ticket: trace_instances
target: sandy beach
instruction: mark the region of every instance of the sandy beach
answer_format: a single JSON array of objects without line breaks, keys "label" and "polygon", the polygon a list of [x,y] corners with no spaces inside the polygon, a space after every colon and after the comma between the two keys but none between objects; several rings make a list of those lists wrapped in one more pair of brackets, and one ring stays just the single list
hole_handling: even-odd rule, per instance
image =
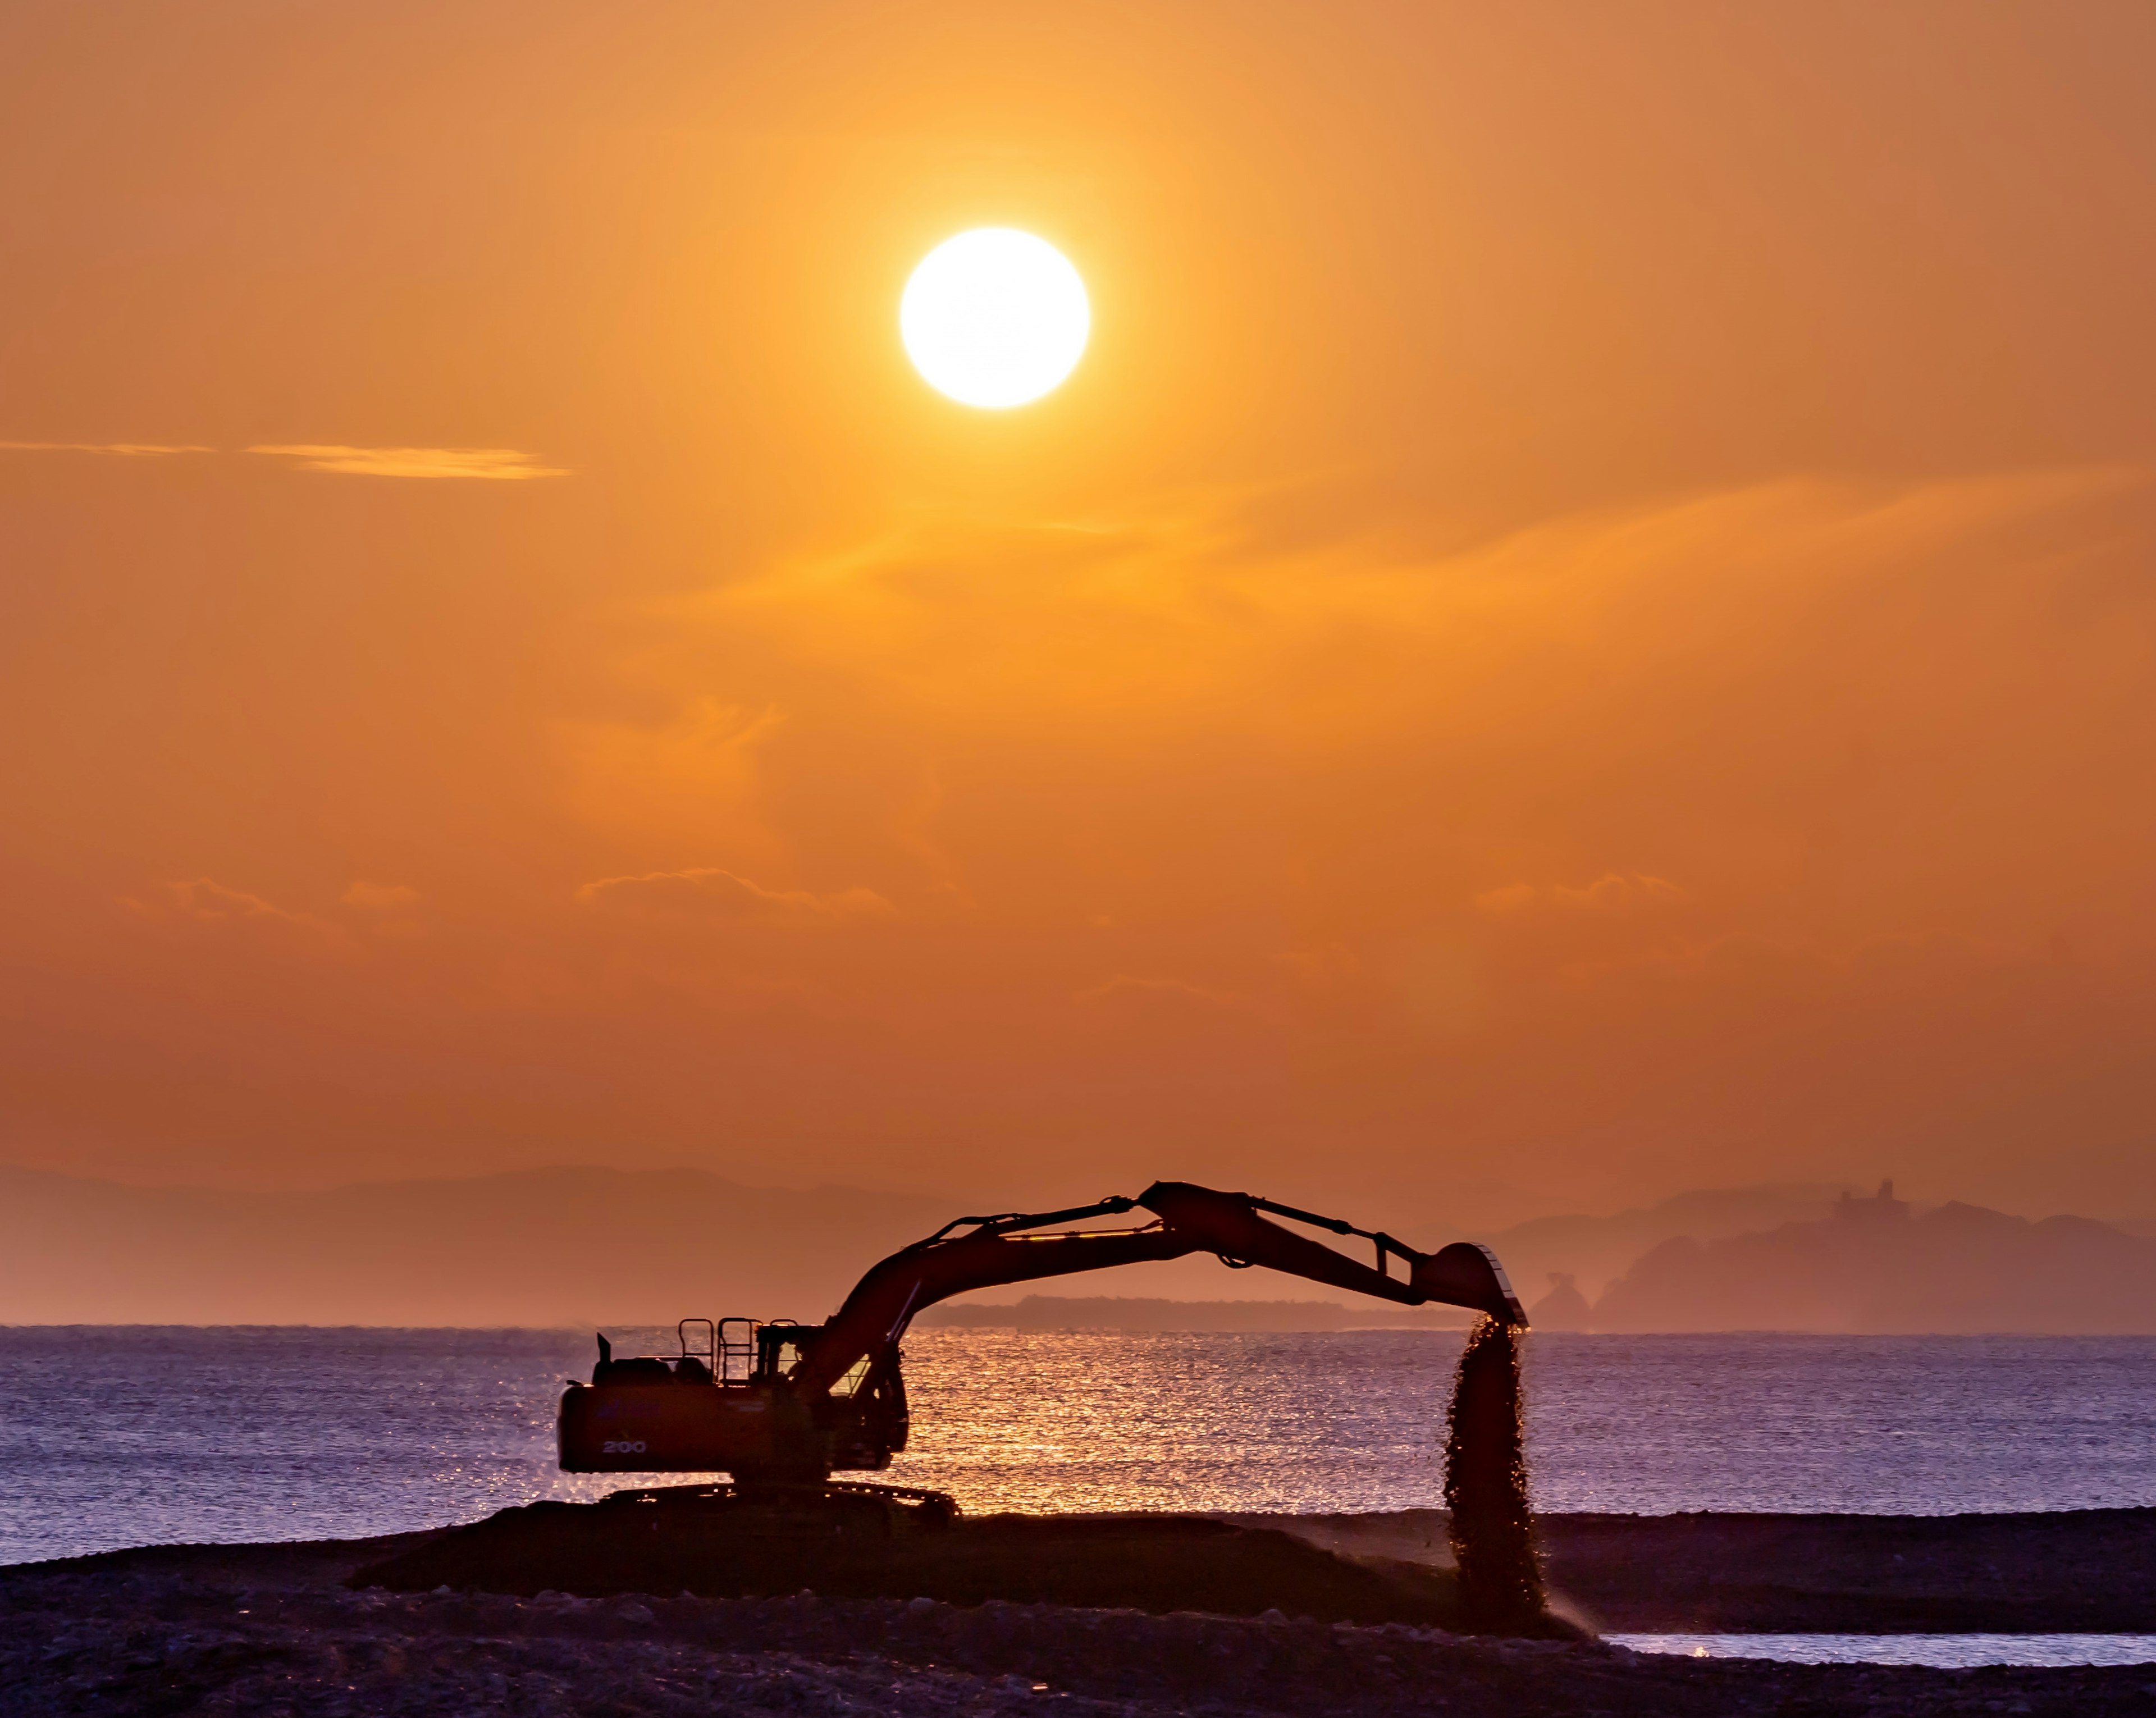
[{"label": "sandy beach", "polygon": [[[1688,1659],[1640,1654],[1596,1640],[1500,1640],[1424,1627],[1072,1606],[795,1595],[732,1599],[626,1592],[602,1597],[357,1588],[346,1584],[363,1568],[424,1551],[446,1536],[419,1533],[386,1539],[285,1545],[157,1547],[0,1570],[0,1713],[498,1713],[614,1715],[767,1711],[1000,1714],[1053,1706],[1070,1714],[1520,1712],[1633,1714],[2140,1712],[2156,1697],[2156,1668],[1928,1670]],[[1656,1583],[1679,1595],[1716,1556],[1758,1554],[1729,1520],[1556,1518],[1546,1525],[1553,1576],[1615,1565],[1614,1548],[1628,1536],[1636,1549],[1630,1627],[1671,1626],[1701,1613],[1680,1597],[1654,1607]],[[1833,1591],[1833,1547],[1861,1556],[1865,1533],[1831,1517],[1752,1523],[1789,1547],[1775,1576],[1796,1577],[1798,1556],[1813,1554]],[[2062,1554],[2078,1530],[2094,1554],[2156,1539],[2150,1521],[2058,1518],[2040,1528]],[[1425,1511],[1402,1516],[1306,1520],[1305,1530],[1404,1543],[1431,1526]],[[2013,1548],[2014,1518],[1958,1518],[1964,1546],[1981,1557]],[[2048,1571],[2064,1572],[2055,1597],[2074,1603],[2082,1567],[2063,1555],[2035,1564],[2022,1585],[2039,1597]],[[1957,1579],[1948,1527],[1922,1566],[1939,1592]],[[1744,1626],[1806,1626],[1758,1608]],[[1695,1548],[1689,1563],[1667,1552],[1681,1539]],[[1882,1533],[1925,1526],[1870,1522]],[[1595,1602],[1614,1608],[1607,1582]]]}]

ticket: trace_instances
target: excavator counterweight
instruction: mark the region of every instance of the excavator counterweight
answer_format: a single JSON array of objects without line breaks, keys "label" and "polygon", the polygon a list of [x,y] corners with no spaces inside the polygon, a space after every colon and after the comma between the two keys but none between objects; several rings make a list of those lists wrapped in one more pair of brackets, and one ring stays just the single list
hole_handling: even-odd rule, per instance
[{"label": "excavator counterweight", "polygon": [[[1127,1264],[1212,1253],[1233,1267],[1258,1265],[1410,1306],[1436,1302],[1478,1310],[1510,1326],[1528,1321],[1493,1253],[1476,1243],[1456,1243],[1425,1255],[1386,1234],[1248,1195],[1163,1181],[1138,1194],[1054,1213],[965,1217],[872,1266],[831,1318],[819,1326],[742,1319],[682,1321],[679,1356],[615,1360],[603,1336],[590,1385],[572,1382],[562,1396],[557,1421],[559,1464],[566,1472],[726,1473],[742,1489],[817,1487],[837,1471],[880,1471],[906,1447],[910,1427],[898,1344],[921,1310],[957,1294]],[[1374,1260],[1367,1265],[1275,1218],[1371,1243]],[[1055,1228],[1141,1210],[1153,1220],[1122,1229]]]}]

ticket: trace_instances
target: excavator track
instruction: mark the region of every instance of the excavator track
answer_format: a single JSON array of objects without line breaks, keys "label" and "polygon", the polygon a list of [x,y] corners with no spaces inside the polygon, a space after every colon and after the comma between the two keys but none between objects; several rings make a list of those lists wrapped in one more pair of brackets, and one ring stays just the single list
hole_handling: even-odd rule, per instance
[{"label": "excavator track", "polygon": [[885,1532],[942,1531],[958,1520],[963,1511],[957,1500],[947,1493],[923,1488],[829,1480],[820,1482],[742,1485],[731,1481],[618,1489],[598,1501],[603,1509],[649,1507],[764,1521],[776,1532],[804,1526]]}]

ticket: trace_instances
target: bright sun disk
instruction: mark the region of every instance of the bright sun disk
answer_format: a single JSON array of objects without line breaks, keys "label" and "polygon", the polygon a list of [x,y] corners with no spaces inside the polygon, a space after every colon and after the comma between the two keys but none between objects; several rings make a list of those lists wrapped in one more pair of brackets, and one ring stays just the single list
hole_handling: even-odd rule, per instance
[{"label": "bright sun disk", "polygon": [[1045,240],[1013,228],[989,228],[962,233],[935,249],[915,269],[902,295],[899,320],[903,343],[915,366],[931,385],[953,400],[977,408],[1002,409],[1024,404],[1050,392],[1068,376],[1085,349],[1090,330],[1090,305],[1083,282],[1070,262]]}]

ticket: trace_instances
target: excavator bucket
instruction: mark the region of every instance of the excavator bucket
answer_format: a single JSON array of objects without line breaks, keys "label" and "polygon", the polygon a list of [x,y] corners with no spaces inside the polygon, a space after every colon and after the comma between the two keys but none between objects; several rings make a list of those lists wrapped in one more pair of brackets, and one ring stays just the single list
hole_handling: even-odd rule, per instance
[{"label": "excavator bucket", "polygon": [[1412,1269],[1412,1286],[1429,1300],[1481,1310],[1506,1325],[1523,1328],[1528,1325],[1527,1316],[1493,1251],[1480,1244],[1459,1241],[1419,1260]]}]

